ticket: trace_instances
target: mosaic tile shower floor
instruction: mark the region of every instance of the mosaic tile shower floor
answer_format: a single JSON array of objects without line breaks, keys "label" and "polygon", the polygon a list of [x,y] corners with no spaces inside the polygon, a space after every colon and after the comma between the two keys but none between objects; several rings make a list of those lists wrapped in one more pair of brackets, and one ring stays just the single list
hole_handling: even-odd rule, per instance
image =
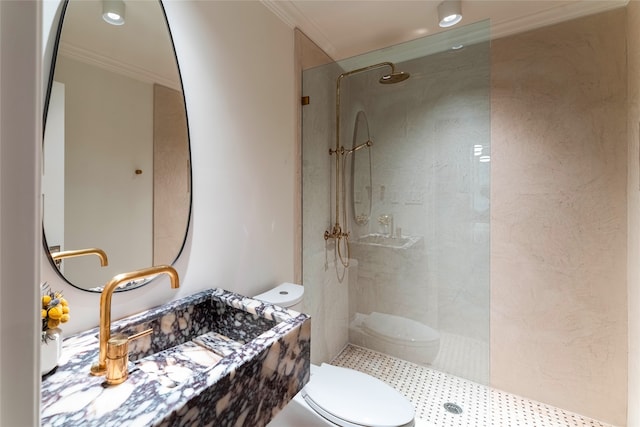
[{"label": "mosaic tile shower floor", "polygon": [[[331,363],[335,365],[349,368],[369,374],[385,382],[407,397],[416,407],[416,427],[491,427],[613,427],[613,426],[544,404],[526,399],[426,367],[408,362],[370,350],[349,344]],[[443,405],[449,402],[459,405],[463,411],[460,415],[447,412]]]}]

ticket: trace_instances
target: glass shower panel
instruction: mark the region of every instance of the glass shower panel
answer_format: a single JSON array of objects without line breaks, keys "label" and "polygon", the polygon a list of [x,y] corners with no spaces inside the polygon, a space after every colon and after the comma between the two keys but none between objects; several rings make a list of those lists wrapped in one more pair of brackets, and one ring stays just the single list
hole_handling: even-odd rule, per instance
[{"label": "glass shower panel", "polygon": [[[347,335],[350,343],[434,368],[484,384],[489,383],[489,355],[490,119],[490,50],[488,22],[483,22],[303,72],[303,95],[315,92],[321,97],[313,109],[303,108],[303,280],[305,285],[324,287],[332,274],[348,293]],[[343,79],[341,88],[340,139],[345,149],[343,156],[344,197],[348,220],[350,263],[348,268],[327,268],[334,256],[332,242],[323,240],[322,233],[329,226],[335,194],[335,158],[328,151],[335,146],[335,84],[339,74],[383,61],[394,61],[396,70],[411,74],[408,80],[393,85],[380,85],[377,80],[389,70],[374,70],[351,75]],[[333,325],[341,335],[344,326]]]}]

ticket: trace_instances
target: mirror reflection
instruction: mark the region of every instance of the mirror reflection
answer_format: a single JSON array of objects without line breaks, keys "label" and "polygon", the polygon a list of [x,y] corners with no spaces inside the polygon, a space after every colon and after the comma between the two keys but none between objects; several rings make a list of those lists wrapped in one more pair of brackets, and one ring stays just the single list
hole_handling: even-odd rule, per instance
[{"label": "mirror reflection", "polygon": [[351,155],[351,177],[352,209],[354,222],[359,225],[364,225],[368,224],[371,215],[372,197],[372,185],[371,154],[373,143],[371,139],[368,122],[365,112],[361,110],[356,115],[352,145],[351,149],[347,152]]},{"label": "mirror reflection", "polygon": [[113,25],[103,19],[103,1],[69,0],[64,11],[45,123],[43,183],[45,244],[51,253],[99,248],[108,255],[108,265],[103,267],[91,256],[61,258],[54,263],[68,283],[83,289],[97,290],[116,274],[154,265],[172,264],[180,253],[186,236],[191,202],[189,146],[185,106],[173,45],[161,4],[156,1],[124,1],[122,11],[123,24]]}]

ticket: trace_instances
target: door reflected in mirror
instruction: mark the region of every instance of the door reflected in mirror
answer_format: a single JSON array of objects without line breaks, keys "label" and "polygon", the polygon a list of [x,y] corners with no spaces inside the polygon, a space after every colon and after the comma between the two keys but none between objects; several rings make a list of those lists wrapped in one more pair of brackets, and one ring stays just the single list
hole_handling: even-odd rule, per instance
[{"label": "door reflected in mirror", "polygon": [[61,275],[71,284],[82,289],[99,291],[104,284],[117,274],[155,265],[174,263],[183,248],[188,227],[191,201],[190,153],[186,112],[176,57],[162,6],[158,1],[125,1],[124,25],[111,25],[102,19],[102,1],[69,0],[64,10],[45,120],[43,188],[43,220],[45,247],[57,247],[62,251],[98,248],[108,254],[109,266],[102,267],[91,257],[63,258],[58,268]]}]

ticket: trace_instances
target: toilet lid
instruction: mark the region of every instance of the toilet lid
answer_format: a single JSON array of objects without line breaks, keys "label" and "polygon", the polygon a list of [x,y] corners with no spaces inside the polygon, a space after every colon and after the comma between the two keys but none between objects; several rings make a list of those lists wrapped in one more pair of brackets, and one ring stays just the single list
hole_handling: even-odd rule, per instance
[{"label": "toilet lid", "polygon": [[254,297],[254,299],[263,301],[286,308],[294,305],[302,301],[304,293],[304,287],[300,285],[291,283],[283,283],[268,291]]},{"label": "toilet lid", "polygon": [[302,394],[305,400],[314,410],[327,419],[340,426],[347,427],[396,427],[410,425],[414,421],[415,410],[411,403],[398,392],[383,382],[371,376],[349,369],[323,364],[320,368],[314,372],[310,381],[303,389]]}]

